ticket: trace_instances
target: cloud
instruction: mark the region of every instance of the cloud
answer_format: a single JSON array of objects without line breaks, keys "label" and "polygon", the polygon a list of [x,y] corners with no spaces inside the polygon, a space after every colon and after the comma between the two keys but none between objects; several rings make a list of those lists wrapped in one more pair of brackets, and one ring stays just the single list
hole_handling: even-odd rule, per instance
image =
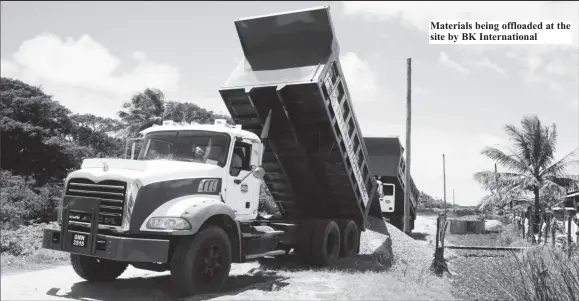
[{"label": "cloud", "polygon": [[489,68],[490,69],[496,72],[501,74],[506,75],[506,71],[502,68],[495,64],[486,57],[484,57],[479,60],[475,62],[477,64],[483,67]]},{"label": "cloud", "polygon": [[63,39],[56,35],[48,33],[39,35],[22,43],[19,48],[12,56],[11,60],[2,59],[2,76],[14,77],[34,85],[41,85],[47,94],[55,94],[55,100],[59,101],[74,112],[99,114],[110,117],[115,112],[110,108],[119,108],[123,102],[129,99],[131,94],[138,92],[147,87],[154,87],[170,93],[177,90],[180,76],[177,67],[148,60],[144,53],[137,51],[133,52],[132,56],[135,61],[133,65],[124,64],[105,47],[85,34],[76,40],[70,37]]},{"label": "cloud", "polygon": [[0,61],[0,69],[2,76],[7,77],[13,77],[17,75],[18,73],[18,66],[14,63],[3,58],[1,58]]},{"label": "cloud", "polygon": [[[456,45],[455,49],[463,51],[472,55],[481,55],[488,51],[500,51],[521,64],[524,69],[519,76],[526,84],[544,83],[553,88],[549,83],[554,80],[550,77],[535,73],[551,59],[565,58],[564,64],[560,65],[559,74],[572,75],[576,74],[578,62],[577,53],[579,46],[579,2],[563,1],[546,1],[520,2],[511,1],[489,2],[478,1],[468,2],[435,1],[421,2],[414,2],[386,1],[382,2],[352,1],[343,1],[343,11],[345,15],[360,17],[370,21],[377,21],[396,22],[408,28],[414,29],[423,33],[426,41],[429,27],[429,21],[440,20],[465,20],[498,21],[530,21],[563,20],[571,22],[572,37],[572,45]],[[498,71],[498,69],[488,66]]]},{"label": "cloud", "polygon": [[443,65],[447,67],[455,70],[465,74],[468,74],[470,71],[458,63],[452,60],[445,52],[441,52],[439,58],[439,62]]},{"label": "cloud", "polygon": [[378,83],[374,72],[367,61],[362,60],[358,55],[352,52],[344,54],[340,59],[341,64],[352,98],[357,102],[368,102],[378,100]]},{"label": "cloud", "polygon": [[552,61],[545,66],[545,70],[550,74],[555,75],[568,75],[573,73],[572,70],[568,69],[566,65],[559,59],[557,59]]},{"label": "cloud", "polygon": [[[394,21],[398,21],[405,25],[428,33],[429,21],[440,20],[473,20],[496,21],[563,20],[572,22],[572,31],[578,33],[579,16],[577,12],[579,8],[579,3],[562,1],[537,1],[531,2],[503,1],[499,2],[473,1],[465,2],[443,1],[414,1],[410,2],[388,1],[379,2],[361,1],[343,1],[343,12],[347,15],[360,15],[368,19]],[[573,35],[573,47],[578,48],[579,44],[579,37]]]}]

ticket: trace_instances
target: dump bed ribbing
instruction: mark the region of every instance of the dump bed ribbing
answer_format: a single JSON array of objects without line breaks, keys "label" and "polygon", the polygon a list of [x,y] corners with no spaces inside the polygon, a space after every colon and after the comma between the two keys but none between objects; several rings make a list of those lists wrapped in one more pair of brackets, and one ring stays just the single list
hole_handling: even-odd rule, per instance
[{"label": "dump bed ribbing", "polygon": [[[328,7],[236,20],[235,24],[245,57],[241,63],[232,73],[220,93],[234,121],[245,129],[260,135],[270,114],[271,121],[262,164],[266,172],[264,179],[269,190],[286,217],[291,218],[320,217],[349,217],[362,224],[366,216],[375,193],[375,184],[370,175],[364,143],[351,103],[347,87],[338,58],[339,47],[334,35]],[[371,215],[380,216],[379,206],[372,206]]]}]

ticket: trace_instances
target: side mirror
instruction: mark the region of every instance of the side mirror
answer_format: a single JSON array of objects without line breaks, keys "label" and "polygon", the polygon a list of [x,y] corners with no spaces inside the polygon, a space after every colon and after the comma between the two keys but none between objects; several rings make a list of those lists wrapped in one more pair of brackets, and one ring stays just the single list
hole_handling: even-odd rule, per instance
[{"label": "side mirror", "polygon": [[136,141],[134,141],[132,142],[131,151],[131,160],[135,160],[135,155],[136,145]]},{"label": "side mirror", "polygon": [[259,179],[263,179],[265,175],[265,170],[261,167],[255,167],[252,172],[252,174],[255,178]]},{"label": "side mirror", "polygon": [[252,150],[250,158],[250,165],[256,166],[260,166],[261,164],[263,152],[263,145],[260,141],[256,141],[252,143]]}]

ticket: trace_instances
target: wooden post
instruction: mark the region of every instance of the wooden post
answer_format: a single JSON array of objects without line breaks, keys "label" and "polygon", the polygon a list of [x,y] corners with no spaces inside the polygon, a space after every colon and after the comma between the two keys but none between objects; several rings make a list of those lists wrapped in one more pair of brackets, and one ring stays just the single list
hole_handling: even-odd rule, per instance
[{"label": "wooden post", "polygon": [[455,191],[453,188],[453,212],[457,211],[455,209]]},{"label": "wooden post", "polygon": [[531,234],[531,241],[532,243],[536,243],[535,228],[535,221],[536,217],[535,213],[537,209],[535,206],[531,206],[532,210],[530,214],[531,217],[530,218],[529,226]]},{"label": "wooden post", "polygon": [[436,241],[435,250],[438,250],[439,247],[440,231],[441,217],[440,212],[437,218],[436,231]]},{"label": "wooden post", "polygon": [[407,58],[407,109],[406,132],[406,156],[405,179],[405,184],[404,207],[404,226],[403,228],[405,233],[411,233],[410,224],[410,203],[411,183],[410,179],[411,161],[411,98],[411,58]]},{"label": "wooden post", "polygon": [[502,201],[502,200],[498,183],[498,177],[499,177],[497,169],[497,165],[495,162],[494,166],[495,176],[495,185],[496,193],[500,201]]},{"label": "wooden post", "polygon": [[546,245],[549,241],[549,234],[551,231],[551,218],[552,218],[550,214],[545,213],[545,243]]},{"label": "wooden post", "polygon": [[567,218],[567,227],[568,245],[570,248],[572,241],[572,235],[571,230],[572,216],[569,215]]},{"label": "wooden post", "polygon": [[542,233],[542,228],[544,221],[544,215],[541,211],[541,213],[539,221],[539,227],[538,238],[537,243],[539,244],[541,243]]},{"label": "wooden post", "polygon": [[443,190],[444,208],[444,212],[445,220],[447,215],[447,210],[446,193],[446,184],[445,167],[445,154],[442,155],[443,161]]},{"label": "wooden post", "polygon": [[526,229],[525,228],[525,220],[526,216],[524,208],[521,212],[521,224],[523,227],[523,239],[525,239],[525,233]]}]

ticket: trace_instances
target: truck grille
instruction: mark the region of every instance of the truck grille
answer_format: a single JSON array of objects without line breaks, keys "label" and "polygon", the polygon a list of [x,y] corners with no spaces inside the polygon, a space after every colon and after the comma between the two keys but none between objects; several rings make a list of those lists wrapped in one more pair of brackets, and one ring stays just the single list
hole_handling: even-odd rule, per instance
[{"label": "truck grille", "polygon": [[[99,225],[116,226],[122,226],[122,221],[127,186],[126,182],[113,180],[107,180],[96,183],[88,179],[82,178],[74,178],[69,180],[65,196],[87,197],[94,198],[101,200],[100,206]],[[78,212],[75,212],[74,217],[70,215],[70,221],[90,223],[90,215]]]}]

